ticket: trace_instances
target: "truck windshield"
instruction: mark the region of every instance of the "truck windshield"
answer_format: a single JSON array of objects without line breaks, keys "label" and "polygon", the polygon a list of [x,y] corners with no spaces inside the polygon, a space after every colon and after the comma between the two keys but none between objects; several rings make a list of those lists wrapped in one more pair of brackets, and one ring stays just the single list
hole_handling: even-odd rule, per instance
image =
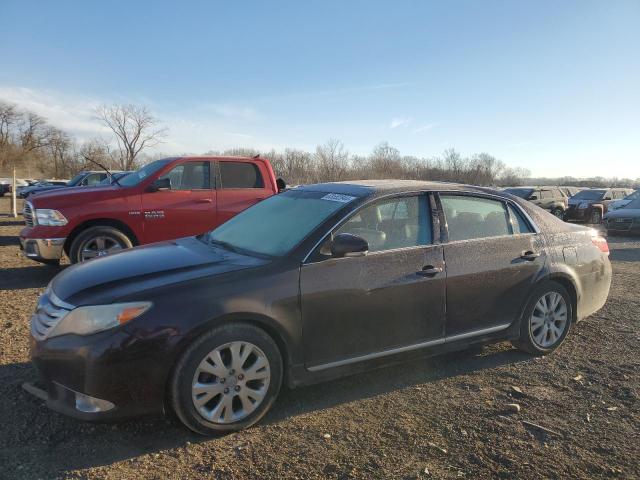
[{"label": "truck windshield", "polygon": [[589,200],[600,200],[606,192],[606,190],[582,190],[573,196],[572,199]]},{"label": "truck windshield", "polygon": [[527,188],[508,188],[504,190],[505,192],[524,199],[530,198],[529,197],[533,191],[533,189]]},{"label": "truck windshield", "polygon": [[280,257],[285,255],[301,242],[331,215],[353,201],[356,197],[345,195],[303,190],[291,190],[271,197],[245,210],[210,232],[201,237],[202,241],[233,250],[270,257]]},{"label": "truck windshield", "polygon": [[123,177],[118,179],[118,183],[122,186],[134,186],[138,184],[145,179],[163,167],[168,163],[174,159],[172,158],[164,158],[166,159],[157,160],[148,164],[141,168],[137,171],[129,174]]}]

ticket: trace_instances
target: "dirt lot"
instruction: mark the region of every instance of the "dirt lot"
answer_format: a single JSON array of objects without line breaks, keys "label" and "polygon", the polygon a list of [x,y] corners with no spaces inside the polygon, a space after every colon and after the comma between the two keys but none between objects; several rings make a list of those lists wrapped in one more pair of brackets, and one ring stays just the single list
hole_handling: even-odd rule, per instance
[{"label": "dirt lot", "polygon": [[[595,477],[640,478],[640,239],[611,238],[614,279],[609,302],[599,313],[576,326],[559,352],[545,358],[533,358],[502,344],[476,351],[425,360],[283,393],[266,419],[248,431],[210,440],[195,435],[168,419],[153,418],[112,425],[82,423],[48,411],[41,402],[25,393],[19,386],[32,375],[28,357],[28,319],[39,294],[58,270],[22,259],[16,237],[22,223],[4,216],[0,219],[0,478],[311,478],[591,478]],[[509,403],[520,404],[520,413],[509,413]],[[549,429],[552,433],[524,424],[525,420]],[[8,211],[7,199],[1,199],[0,212]]]}]

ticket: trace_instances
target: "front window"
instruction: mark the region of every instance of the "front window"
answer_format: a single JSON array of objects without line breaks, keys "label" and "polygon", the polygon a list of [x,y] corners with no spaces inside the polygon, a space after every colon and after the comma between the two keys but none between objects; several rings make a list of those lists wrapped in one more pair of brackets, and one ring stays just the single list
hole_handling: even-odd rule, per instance
[{"label": "front window", "polygon": [[79,184],[81,182],[85,175],[84,173],[80,173],[75,176],[68,182],[65,184],[68,186],[75,186]]},{"label": "front window", "polygon": [[334,234],[347,233],[357,235],[367,240],[370,252],[418,246],[429,244],[432,240],[431,225],[427,205],[427,197],[423,196],[410,196],[383,200],[367,206],[360,210],[337,230]]},{"label": "front window", "polygon": [[201,190],[210,188],[210,162],[206,161],[200,162],[188,162],[180,164],[176,166],[166,174],[159,178],[163,179],[169,178],[172,190]]},{"label": "front window", "polygon": [[599,200],[603,197],[607,190],[582,190],[572,197],[572,199],[583,200]]},{"label": "front window", "polygon": [[357,198],[346,195],[295,189],[271,197],[245,210],[202,237],[203,242],[221,245],[226,248],[269,257],[280,257],[285,255],[301,242],[329,217]]},{"label": "front window", "polygon": [[172,158],[167,158],[159,160],[150,163],[146,165],[137,171],[125,176],[121,179],[119,179],[119,184],[122,186],[126,186],[128,187],[137,185],[144,180],[154,173],[162,168],[174,159]]}]

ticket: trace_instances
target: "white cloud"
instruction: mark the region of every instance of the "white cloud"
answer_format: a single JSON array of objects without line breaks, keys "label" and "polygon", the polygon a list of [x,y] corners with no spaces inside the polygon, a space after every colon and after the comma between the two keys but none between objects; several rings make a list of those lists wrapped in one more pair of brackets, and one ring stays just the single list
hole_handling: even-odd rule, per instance
[{"label": "white cloud", "polygon": [[389,126],[390,129],[395,129],[399,127],[407,126],[411,123],[413,119],[408,117],[404,117],[406,118],[393,118]]},{"label": "white cloud", "polygon": [[[254,131],[244,131],[249,125],[252,129],[259,128],[256,124],[263,116],[252,107],[227,104],[206,104],[175,112],[164,111],[161,105],[145,100],[144,105],[152,105],[153,112],[159,119],[162,125],[168,127],[168,134],[164,141],[151,150],[168,154],[192,153],[197,154],[212,150],[222,150],[238,147],[254,148],[260,151],[266,151],[283,146],[262,140]],[[31,111],[45,117],[48,123],[67,132],[81,142],[97,137],[108,139],[112,138],[111,132],[96,119],[95,110],[97,106],[114,102],[123,103],[132,101],[131,99],[90,97],[79,95],[72,95],[50,90],[38,90],[29,88],[0,85],[0,100],[15,104],[22,109]]]},{"label": "white cloud", "polygon": [[435,123],[430,123],[421,126],[413,130],[413,132],[414,134],[421,133],[428,131],[432,129],[438,125]]}]

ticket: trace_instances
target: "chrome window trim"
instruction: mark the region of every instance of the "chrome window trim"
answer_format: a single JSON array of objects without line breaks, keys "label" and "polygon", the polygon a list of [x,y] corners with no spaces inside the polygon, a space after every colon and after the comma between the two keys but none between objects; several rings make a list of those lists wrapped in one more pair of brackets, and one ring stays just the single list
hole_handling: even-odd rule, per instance
[{"label": "chrome window trim", "polygon": [[509,323],[455,335],[450,337],[446,337],[410,345],[372,353],[318,365],[307,367],[307,370],[314,372],[343,366],[384,357],[396,354],[453,342],[464,339],[488,334],[506,330],[511,324]]}]

